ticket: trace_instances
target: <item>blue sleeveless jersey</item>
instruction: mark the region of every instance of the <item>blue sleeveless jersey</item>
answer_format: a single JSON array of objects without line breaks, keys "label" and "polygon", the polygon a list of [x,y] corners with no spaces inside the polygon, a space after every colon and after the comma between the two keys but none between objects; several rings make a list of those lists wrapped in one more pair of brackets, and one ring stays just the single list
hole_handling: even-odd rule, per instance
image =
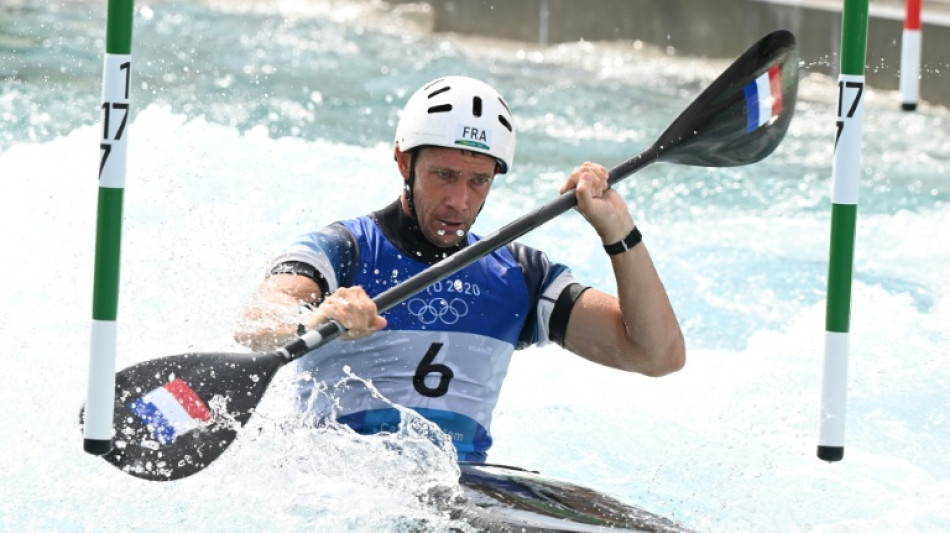
[{"label": "blue sleeveless jersey", "polygon": [[[312,378],[298,381],[302,404],[320,417],[332,417],[363,434],[397,431],[401,420],[398,406],[411,409],[436,424],[451,437],[461,461],[484,461],[492,440],[489,430],[492,414],[514,349],[549,342],[549,322],[555,300],[574,279],[566,267],[549,262],[542,252],[517,244],[500,249],[385,312],[388,328],[361,340],[332,342],[299,360],[298,369]],[[372,297],[430,266],[396,247],[369,216],[337,223],[298,240],[275,261],[275,265],[293,261],[310,265],[325,279],[330,293],[340,286],[360,286]],[[367,382],[380,394],[371,394],[367,385],[348,379],[348,371]],[[470,234],[466,238],[470,244],[479,238]]]}]

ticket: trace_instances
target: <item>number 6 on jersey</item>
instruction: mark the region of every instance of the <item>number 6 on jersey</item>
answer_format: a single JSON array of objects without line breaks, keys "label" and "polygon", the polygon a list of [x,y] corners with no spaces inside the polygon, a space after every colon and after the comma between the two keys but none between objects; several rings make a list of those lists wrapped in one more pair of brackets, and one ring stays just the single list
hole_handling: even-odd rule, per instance
[{"label": "number 6 on jersey", "polygon": [[[416,370],[413,379],[413,387],[421,395],[432,398],[439,397],[445,395],[448,391],[449,383],[455,375],[451,368],[444,364],[432,364],[435,358],[443,346],[443,343],[438,342],[434,342],[426,353]],[[426,378],[431,375],[439,375],[439,384],[435,387],[430,387],[426,382]]]}]

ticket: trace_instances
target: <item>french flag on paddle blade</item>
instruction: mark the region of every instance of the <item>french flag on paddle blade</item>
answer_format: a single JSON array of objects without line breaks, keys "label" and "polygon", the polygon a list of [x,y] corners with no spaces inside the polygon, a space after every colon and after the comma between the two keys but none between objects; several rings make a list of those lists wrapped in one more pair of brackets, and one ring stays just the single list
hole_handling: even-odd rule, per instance
[{"label": "french flag on paddle blade", "polygon": [[201,423],[210,420],[211,412],[206,404],[195,392],[191,387],[180,378],[176,379],[147,393],[130,404],[131,410],[136,413],[148,428],[154,438],[162,444],[171,443],[178,436],[198,427]]},{"label": "french flag on paddle blade", "polygon": [[760,127],[766,124],[774,117],[779,115],[782,109],[782,99],[781,74],[779,66],[775,65],[746,86],[744,90],[747,108],[747,133],[751,133]]}]

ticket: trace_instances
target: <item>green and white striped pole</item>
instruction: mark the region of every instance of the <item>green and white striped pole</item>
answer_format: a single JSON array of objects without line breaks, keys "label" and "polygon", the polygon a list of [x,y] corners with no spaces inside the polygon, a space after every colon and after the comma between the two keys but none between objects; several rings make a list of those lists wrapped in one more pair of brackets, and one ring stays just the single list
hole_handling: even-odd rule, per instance
[{"label": "green and white striped pole", "polygon": [[860,170],[860,154],[864,112],[865,68],[869,0],[845,0],[842,17],[841,69],[839,76],[835,150],[833,165],[833,188],[828,282],[826,314],[826,335],[819,438],[817,457],[827,461],[838,461],[843,458],[846,403],[852,280]]},{"label": "green and white striped pole", "polygon": [[103,127],[100,142],[99,186],[96,236],[92,322],[88,387],[84,415],[84,451],[102,456],[111,450],[112,444],[116,349],[116,323],[118,302],[122,214],[125,183],[131,73],[131,43],[134,0],[109,0],[106,33],[106,52],[104,60],[102,102]]}]

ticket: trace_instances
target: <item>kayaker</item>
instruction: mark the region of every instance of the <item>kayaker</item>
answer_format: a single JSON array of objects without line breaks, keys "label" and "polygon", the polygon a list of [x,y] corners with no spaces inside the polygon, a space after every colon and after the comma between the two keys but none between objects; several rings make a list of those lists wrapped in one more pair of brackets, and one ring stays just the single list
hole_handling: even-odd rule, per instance
[{"label": "kayaker", "polygon": [[[496,176],[511,171],[515,148],[515,122],[505,101],[493,87],[472,78],[453,76],[430,81],[412,95],[403,109],[396,131],[393,156],[402,179],[400,196],[393,203],[365,216],[336,222],[299,238],[277,257],[243,313],[235,338],[256,351],[266,351],[281,346],[305,330],[334,319],[347,328],[346,342],[332,342],[299,360],[299,370],[310,379],[298,379],[301,405],[319,418],[331,417],[365,435],[396,430],[401,416],[392,404],[408,407],[435,423],[451,437],[461,461],[484,461],[492,441],[489,423],[514,350],[553,342],[593,362],[654,377],[679,370],[685,363],[684,339],[667,294],[624,199],[607,185],[608,170],[589,161],[574,169],[560,191],[576,190],[577,208],[595,230],[612,262],[618,298],[578,282],[566,266],[551,261],[545,253],[519,243],[508,244],[379,316],[372,297],[480,239],[469,231],[484,205]],[[350,373],[370,381],[386,400],[359,386],[332,388]]]}]

